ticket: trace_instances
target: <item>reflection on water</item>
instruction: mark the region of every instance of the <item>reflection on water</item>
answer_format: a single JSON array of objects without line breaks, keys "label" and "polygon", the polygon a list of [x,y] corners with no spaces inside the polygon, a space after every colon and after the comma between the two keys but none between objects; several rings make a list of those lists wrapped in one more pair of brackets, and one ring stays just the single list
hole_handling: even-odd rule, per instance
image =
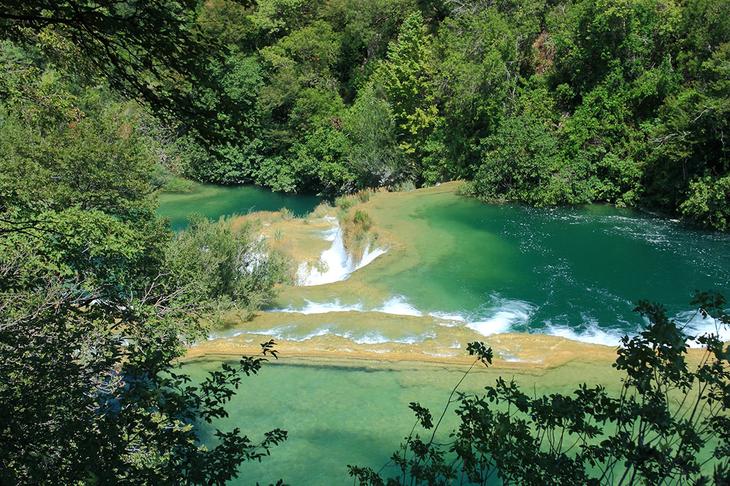
[{"label": "reflection on water", "polygon": [[173,229],[178,230],[186,227],[189,216],[196,214],[215,220],[222,216],[237,214],[246,214],[257,211],[277,211],[287,207],[295,216],[302,216],[313,210],[319,203],[321,199],[315,196],[289,195],[281,193],[276,193],[254,186],[219,186],[203,184],[194,184],[192,192],[180,193],[164,193],[160,195],[160,203],[159,214],[169,219]]}]

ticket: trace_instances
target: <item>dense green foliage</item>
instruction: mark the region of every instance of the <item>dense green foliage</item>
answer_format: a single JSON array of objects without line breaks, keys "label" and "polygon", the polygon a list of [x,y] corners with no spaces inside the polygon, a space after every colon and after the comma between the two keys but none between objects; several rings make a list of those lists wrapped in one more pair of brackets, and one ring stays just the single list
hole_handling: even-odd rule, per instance
[{"label": "dense green foliage", "polygon": [[[209,450],[201,445],[196,424],[226,415],[223,407],[244,375],[257,373],[265,357],[243,358],[238,367],[227,365],[194,387],[187,376],[176,371],[176,362],[190,342],[206,335],[205,323],[221,309],[239,310],[246,316],[271,300],[274,288],[288,273],[286,262],[269,252],[248,228],[234,229],[230,222],[195,222],[189,231],[174,235],[156,214],[155,189],[160,159],[181,157],[176,144],[169,144],[161,128],[134,103],[121,100],[101,85],[47,63],[43,57],[5,42],[0,49],[0,246],[0,484],[138,484],[221,483],[235,476],[242,461],[259,459],[287,436],[283,430],[273,430],[256,443],[237,430],[217,432],[217,445]],[[262,352],[269,356],[273,344],[267,343]]]},{"label": "dense green foliage", "polygon": [[[730,106],[730,8],[724,0],[591,0],[467,2],[456,0],[257,0],[167,0],[160,2],[101,2],[104,9],[84,0],[55,2],[0,2],[0,19],[7,28],[6,37],[20,43],[40,45],[68,66],[77,55],[110,77],[113,85],[151,105],[172,124],[169,139],[182,148],[186,157],[167,168],[191,178],[225,184],[254,183],[283,191],[337,195],[375,186],[427,185],[454,179],[471,180],[466,192],[487,201],[514,201],[537,205],[576,204],[597,201],[652,208],[709,228],[728,230],[730,156],[725,142]],[[153,20],[171,25],[169,31],[156,30]]]},{"label": "dense green foliage", "polygon": [[[636,310],[648,319],[646,329],[637,336],[623,338],[614,367],[623,374],[621,391],[615,396],[601,386],[580,385],[573,393],[540,396],[522,391],[515,381],[499,378],[494,386],[486,386],[484,396],[457,392],[459,385],[474,366],[492,364],[492,350],[481,343],[470,343],[466,349],[476,360],[454,389],[439,419],[435,421],[431,412],[416,402],[409,404],[418,420],[391,461],[398,475],[384,480],[379,471],[350,465],[350,473],[360,485],[422,485],[473,484],[537,485],[666,484],[725,485],[730,479],[730,417],[726,414],[730,403],[730,348],[719,339],[720,327],[730,326],[730,316],[724,312],[725,299],[720,295],[705,293],[697,295],[693,302],[703,319],[715,319],[715,332],[689,337],[684,331],[686,324],[669,319],[663,306],[641,301]],[[457,403],[458,427],[446,439],[437,437],[438,428],[452,403]],[[687,338],[696,340],[705,350],[698,363],[688,357]]]}]

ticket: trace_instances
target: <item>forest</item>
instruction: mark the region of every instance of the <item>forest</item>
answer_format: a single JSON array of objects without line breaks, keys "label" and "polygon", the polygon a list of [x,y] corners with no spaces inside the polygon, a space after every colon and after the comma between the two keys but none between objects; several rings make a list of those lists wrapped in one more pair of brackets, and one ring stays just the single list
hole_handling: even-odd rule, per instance
[{"label": "forest", "polygon": [[[175,2],[179,33],[159,39],[142,23],[130,44],[149,35],[151,44],[145,48],[117,41],[120,33],[83,40],[96,55],[86,67],[79,64],[73,41],[81,33],[57,34],[28,8],[27,27],[9,29],[2,49],[4,109],[13,116],[18,96],[33,90],[51,90],[69,118],[106,123],[116,115],[106,83],[164,115],[160,124],[140,115],[127,115],[141,150],[156,150],[158,183],[162,185],[174,175],[221,184],[255,183],[279,191],[337,196],[369,187],[419,187],[457,179],[471,181],[465,192],[488,202],[508,201],[544,206],[603,202],[655,211],[712,229],[730,229],[730,164],[723,132],[728,129],[730,89],[730,22],[727,2],[716,0],[569,1],[347,0],[262,0],[258,2],[210,0],[203,2]],[[94,62],[110,75],[104,80],[92,75]]]}]

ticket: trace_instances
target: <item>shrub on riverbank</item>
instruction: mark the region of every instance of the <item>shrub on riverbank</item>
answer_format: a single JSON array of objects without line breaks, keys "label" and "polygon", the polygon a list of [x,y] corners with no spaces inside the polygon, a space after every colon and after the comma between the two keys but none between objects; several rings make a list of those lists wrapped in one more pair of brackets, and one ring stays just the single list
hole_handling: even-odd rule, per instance
[{"label": "shrub on riverbank", "polygon": [[[155,153],[159,163],[176,174],[220,184],[254,183],[281,191],[339,196],[372,187],[418,187],[455,179],[472,180],[470,194],[487,201],[515,201],[537,206],[602,202],[653,209],[708,228],[725,230],[727,195],[722,181],[730,174],[730,152],[725,141],[730,119],[730,8],[724,0],[693,0],[680,4],[657,0],[632,0],[617,8],[603,0],[506,2],[419,2],[412,0],[293,2],[284,9],[276,0],[263,0],[243,9],[228,0],[203,3],[199,9],[171,0],[180,9],[146,8],[174,26],[162,34],[143,28],[138,32],[122,22],[111,33],[107,24],[84,25],[82,15],[49,36],[34,17],[7,20],[9,29],[0,55],[6,64],[2,93],[21,93],[43,73],[48,96],[40,105],[52,105],[64,75],[81,96],[86,83],[98,86],[77,63],[80,53],[109,76],[109,83],[154,108],[164,121],[133,120],[131,134],[145,139],[140,146]],[[151,71],[123,48],[129,43],[168,67]],[[84,40],[83,32],[96,32],[98,39],[115,38],[106,51]],[[172,45],[170,35],[188,49],[183,57]],[[74,115],[80,125],[92,102]],[[59,7],[62,11],[75,3],[66,1]],[[24,111],[18,104],[10,112]]]},{"label": "shrub on riverbank", "polygon": [[[652,208],[710,228],[726,229],[717,207],[727,201],[717,184],[730,172],[728,145],[724,141],[728,132],[730,8],[724,0],[696,0],[679,4],[657,0],[628,2],[618,8],[601,0],[512,3],[416,2],[409,0],[381,0],[377,7],[331,2],[292,5],[292,15],[277,16],[273,1],[267,0],[232,20],[211,4],[205,7],[203,31],[239,30],[219,76],[228,84],[246,86],[260,97],[255,102],[241,95],[241,109],[247,114],[246,136],[233,134],[225,147],[215,146],[195,176],[214,173],[218,182],[254,181],[280,190],[342,194],[373,186],[426,185],[453,179],[473,180],[471,193],[483,200],[507,200],[536,205],[578,204],[591,201]],[[272,31],[252,25],[278,25]]]},{"label": "shrub on riverbank", "polygon": [[165,251],[164,270],[169,275],[166,282],[174,288],[186,288],[186,299],[212,303],[211,311],[236,310],[248,318],[264,306],[271,303],[275,295],[275,285],[288,281],[291,270],[288,260],[281,255],[270,251],[263,240],[259,238],[250,225],[245,225],[234,230],[230,220],[222,219],[215,223],[202,218],[193,218],[186,229],[177,233]]},{"label": "shrub on riverbank", "polygon": [[[201,223],[176,236],[156,214],[156,167],[168,149],[148,115],[135,103],[124,101],[94,80],[87,82],[41,61],[32,47],[27,53],[5,42],[0,43],[0,199],[0,484],[219,484],[235,476],[241,461],[258,459],[287,435],[275,429],[256,443],[236,430],[217,432],[217,446],[202,449],[195,423],[225,416],[224,406],[243,376],[257,373],[263,357],[243,358],[237,366],[223,365],[195,387],[176,369],[187,344],[207,336],[203,318],[223,306],[252,310],[270,300],[281,266],[250,233],[234,233],[226,223]],[[138,7],[148,13],[158,6],[142,1]],[[71,48],[46,31],[57,47]],[[55,2],[53,7],[68,8],[67,2]],[[92,18],[104,14],[95,9]],[[270,356],[270,345],[262,350]]]}]

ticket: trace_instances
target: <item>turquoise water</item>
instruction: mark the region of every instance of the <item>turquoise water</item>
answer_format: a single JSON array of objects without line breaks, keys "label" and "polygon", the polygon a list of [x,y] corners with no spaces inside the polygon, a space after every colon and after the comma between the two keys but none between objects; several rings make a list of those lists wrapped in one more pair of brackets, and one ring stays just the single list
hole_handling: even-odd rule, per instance
[{"label": "turquoise water", "polygon": [[321,199],[315,196],[291,195],[280,193],[276,193],[254,186],[220,186],[200,184],[196,184],[193,191],[184,193],[164,193],[160,195],[160,201],[159,214],[169,219],[173,229],[177,230],[186,227],[190,215],[197,214],[215,220],[222,216],[237,214],[245,214],[255,211],[276,211],[285,208],[291,210],[294,215],[301,216],[311,211],[320,203]]},{"label": "turquoise water", "polygon": [[[369,466],[377,470],[386,465],[389,458],[414,425],[415,419],[408,407],[409,402],[418,401],[438,417],[446,402],[450,391],[462,376],[463,371],[443,368],[352,368],[328,366],[294,366],[277,364],[265,366],[259,375],[244,379],[241,387],[227,408],[230,416],[214,423],[216,427],[226,431],[238,427],[255,442],[260,441],[266,431],[277,427],[288,431],[288,441],[272,450],[271,455],[259,463],[244,463],[240,470],[240,477],[230,484],[239,485],[270,484],[281,478],[291,485],[322,486],[352,484],[347,474],[347,465]],[[542,393],[559,392],[566,393],[574,387],[566,383],[566,376],[576,372],[577,366],[540,376],[522,376],[517,379],[524,388]],[[497,374],[486,370],[477,370],[468,376],[459,390],[478,393],[486,384],[493,384]],[[201,361],[186,365],[185,369],[197,382],[208,371],[216,368],[220,363]],[[448,432],[456,426],[453,413],[448,413],[437,437],[437,441],[448,440]],[[581,364],[580,371],[588,381],[598,381],[605,370]],[[203,425],[202,430],[207,441],[214,444],[211,426]],[[391,466],[384,469],[385,477],[397,474]],[[424,431],[416,429],[424,437]]]},{"label": "turquoise water", "polygon": [[[376,226],[398,233],[408,245],[393,249],[343,282],[298,290],[282,301],[310,298],[322,303],[346,305],[362,301],[364,307],[383,305],[383,299],[396,298],[407,312],[452,314],[462,319],[449,328],[434,324],[428,330],[407,328],[404,320],[373,321],[372,314],[330,312],[324,319],[343,335],[365,335],[374,329],[384,339],[428,332],[448,333],[465,324],[486,334],[511,331],[551,333],[594,342],[615,343],[622,332],[635,333],[643,321],[632,312],[636,299],[645,298],[663,303],[671,315],[680,315],[690,309],[688,302],[694,289],[719,290],[730,296],[730,236],[693,230],[671,221],[607,206],[555,209],[533,209],[515,206],[489,206],[448,193],[404,199],[394,207],[379,207],[380,199],[367,208]],[[382,369],[279,365],[265,367],[260,376],[246,380],[227,409],[231,416],[214,424],[225,430],[238,426],[255,441],[274,426],[288,430],[291,438],[260,464],[244,464],[236,484],[268,484],[281,478],[293,485],[351,484],[346,472],[347,463],[381,468],[414,423],[407,403],[415,401],[439,411],[460,372],[441,368]],[[199,211],[212,218],[254,209],[274,209],[281,204],[302,215],[315,206],[316,199],[282,196],[248,188],[206,188],[201,195],[164,195],[161,212],[171,217],[173,225],[183,226],[186,214]],[[539,393],[573,389],[578,379],[596,384],[608,376],[614,386],[620,382],[605,365],[571,362],[542,376],[518,375],[524,386]],[[303,315],[301,328],[291,323],[286,332],[298,339],[320,334],[321,322],[309,322]],[[477,391],[497,376],[488,372],[474,375],[465,382],[464,390]],[[198,379],[220,363],[205,361],[188,364],[185,369]],[[212,442],[211,430],[204,427],[206,441]],[[289,325],[287,314],[281,313],[281,323]],[[415,340],[414,348],[428,343]]]},{"label": "turquoise water", "polygon": [[[569,209],[536,209],[512,206],[492,206],[461,198],[451,198],[413,209],[409,217],[424,223],[426,236],[416,246],[423,256],[419,265],[394,272],[367,275],[364,279],[392,294],[403,296],[408,303],[423,313],[436,312],[461,315],[468,321],[480,321],[505,328],[500,331],[565,333],[570,332],[585,338],[589,334],[595,341],[608,340],[623,332],[635,332],[642,321],[632,312],[638,298],[664,303],[671,315],[680,315],[691,308],[689,302],[695,290],[715,290],[730,295],[730,236],[693,230],[673,222],[607,206],[593,206]],[[614,336],[599,336],[602,331]]]},{"label": "turquoise water", "polygon": [[[450,315],[486,335],[502,332],[540,332],[605,344],[616,344],[623,333],[636,333],[644,322],[632,311],[640,298],[665,304],[671,316],[683,317],[691,311],[689,302],[695,290],[715,290],[730,296],[730,235],[693,230],[679,223],[605,205],[594,205],[575,208],[538,209],[509,205],[486,205],[447,191],[439,193],[377,194],[376,202],[364,205],[373,217],[376,226],[400,234],[408,246],[388,252],[372,265],[356,272],[351,280],[360,282],[373,291],[362,293],[363,286],[352,292],[343,281],[288,301],[285,294],[277,305],[297,308],[303,297],[333,309],[339,304],[360,306],[365,310],[388,306],[388,299],[396,299],[410,313]],[[321,201],[318,197],[285,195],[250,186],[228,187],[197,185],[192,193],[161,195],[160,214],[169,218],[174,229],[183,228],[191,214],[201,214],[209,218],[260,210],[290,209],[295,215],[306,215]],[[402,329],[377,329],[379,335],[419,340],[433,334],[432,329],[404,337]],[[301,339],[311,335],[312,328],[293,326],[286,335]],[[359,336],[371,330],[353,322],[351,331]],[[343,333],[349,332],[348,323],[338,321],[331,323]]]},{"label": "turquoise water", "polygon": [[[393,341],[420,343],[448,333],[452,328],[466,327],[486,336],[509,332],[546,333],[599,344],[616,345],[623,334],[636,334],[645,322],[633,311],[640,298],[663,304],[672,318],[687,319],[694,313],[690,303],[695,290],[717,291],[730,296],[730,235],[694,230],[674,221],[604,205],[594,205],[575,208],[539,209],[508,205],[487,205],[447,192],[401,197],[394,205],[385,194],[364,207],[374,219],[375,227],[395,234],[400,241],[374,262],[359,270],[346,281],[283,293],[276,307],[308,314],[329,314],[330,320],[313,322],[284,315],[271,332],[280,338],[300,340],[331,331],[351,336],[362,342]],[[332,311],[349,309],[368,310],[413,316],[442,316],[450,324],[429,321],[415,329],[407,323],[396,326],[368,315],[357,320]],[[715,324],[695,319],[687,329],[704,332]]]}]

